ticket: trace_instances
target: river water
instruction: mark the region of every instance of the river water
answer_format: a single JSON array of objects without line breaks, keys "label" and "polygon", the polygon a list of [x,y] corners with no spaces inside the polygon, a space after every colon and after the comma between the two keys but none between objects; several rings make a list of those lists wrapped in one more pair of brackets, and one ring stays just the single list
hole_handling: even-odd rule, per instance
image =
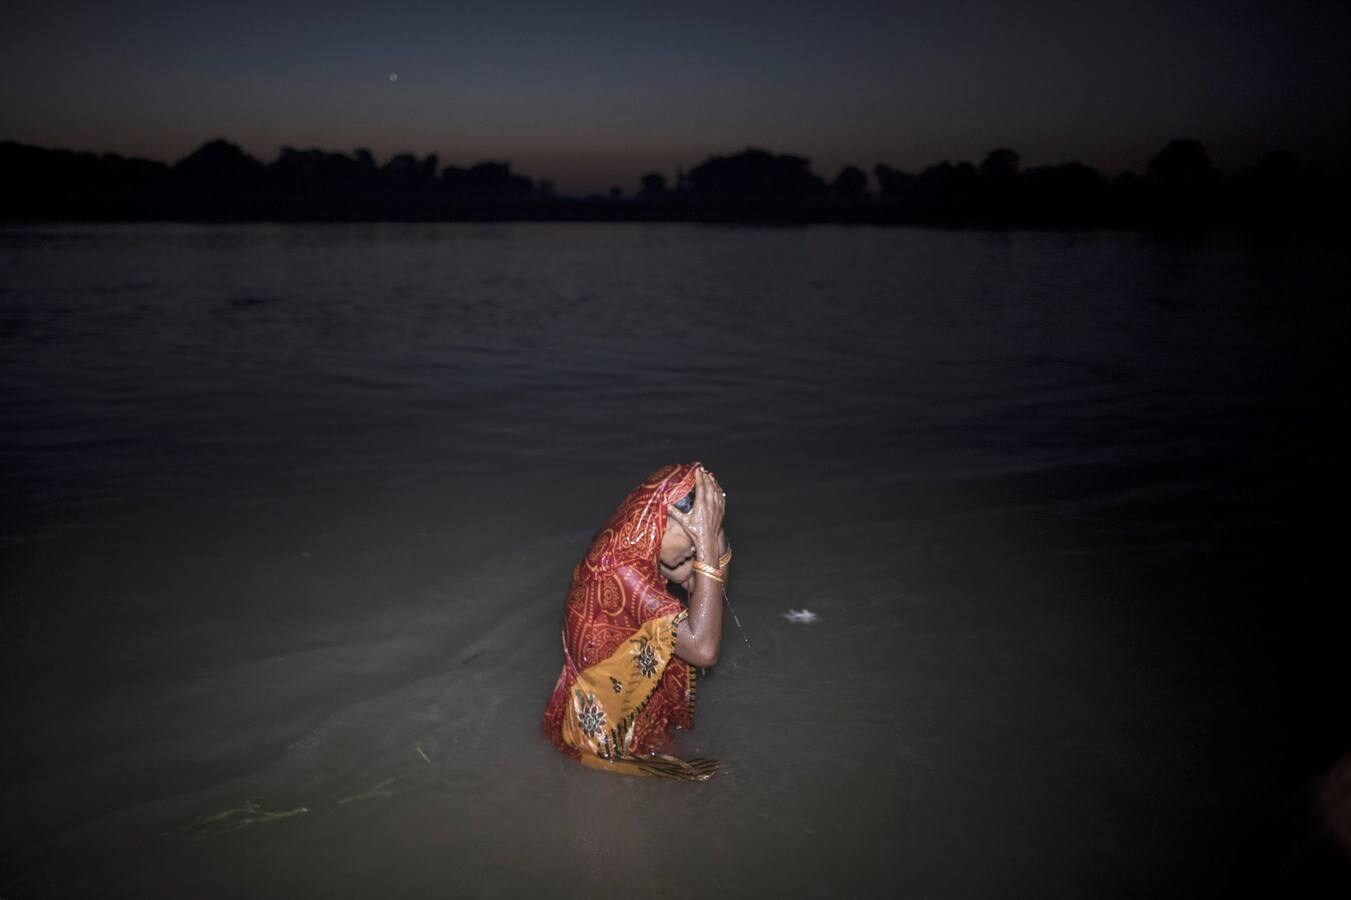
[{"label": "river water", "polygon": [[[616,889],[663,895],[1198,896],[1225,890],[1262,820],[1347,748],[1334,674],[1338,614],[1321,584],[1337,572],[1345,442],[1348,253],[1333,239],[852,228],[603,224],[209,225],[0,226],[0,709],[0,893],[4,896],[575,896]],[[737,551],[730,593],[745,631],[727,630],[720,665],[701,682],[698,722],[682,749],[724,761],[719,778],[698,786],[608,778],[563,759],[537,730],[561,657],[557,635],[570,569],[609,510],[652,468],[697,457],[729,490],[729,533]],[[783,617],[804,607],[818,614],[808,625]]]}]

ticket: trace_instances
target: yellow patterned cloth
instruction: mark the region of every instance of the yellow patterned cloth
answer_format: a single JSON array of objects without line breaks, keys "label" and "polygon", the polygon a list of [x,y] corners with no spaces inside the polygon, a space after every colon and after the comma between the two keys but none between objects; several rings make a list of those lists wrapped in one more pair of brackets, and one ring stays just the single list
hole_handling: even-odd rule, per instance
[{"label": "yellow patterned cloth", "polygon": [[674,657],[677,628],[687,615],[685,611],[648,620],[610,656],[580,672],[572,686],[562,725],[562,740],[580,754],[581,761],[588,766],[631,774],[705,781],[717,771],[717,762],[700,759],[683,760],[664,754],[634,754],[636,720],[659,685],[668,664],[685,665]]}]

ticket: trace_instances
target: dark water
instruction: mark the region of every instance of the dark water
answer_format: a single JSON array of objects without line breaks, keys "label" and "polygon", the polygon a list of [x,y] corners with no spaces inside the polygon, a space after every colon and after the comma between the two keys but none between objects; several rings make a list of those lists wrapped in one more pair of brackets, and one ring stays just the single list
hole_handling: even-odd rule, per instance
[{"label": "dark water", "polygon": [[[0,670],[8,740],[0,751],[0,889],[8,896],[207,893],[520,894],[565,883],[573,894],[656,878],[657,894],[914,890],[929,896],[1205,894],[1221,891],[1264,813],[1347,749],[1335,702],[1334,614],[1319,583],[1337,571],[1344,495],[1348,254],[1339,242],[1241,237],[566,224],[311,226],[10,226],[0,229]],[[694,789],[605,778],[566,764],[534,730],[559,662],[556,629],[568,572],[594,527],[646,470],[687,457],[706,460],[730,491],[737,607],[751,644],[730,632],[689,746],[725,760],[723,777]],[[192,840],[175,829],[250,799],[303,814]],[[821,617],[806,627],[780,615],[804,606]]]},{"label": "dark water", "polygon": [[[458,474],[505,473],[605,462],[643,466],[675,449],[759,445],[767,463],[796,456],[801,444],[880,461],[887,478],[1086,467],[1243,468],[1287,461],[1324,462],[1340,423],[1347,264],[1336,246],[1259,246],[1238,237],[1169,241],[1135,235],[983,234],[819,228],[771,230],[649,226],[376,226],[123,226],[8,229],[2,234],[5,501],[18,515],[6,516],[4,538],[15,541],[191,491],[193,505],[288,490],[407,485]],[[1109,498],[1075,496],[1090,508]],[[206,488],[237,477],[227,492]]]}]

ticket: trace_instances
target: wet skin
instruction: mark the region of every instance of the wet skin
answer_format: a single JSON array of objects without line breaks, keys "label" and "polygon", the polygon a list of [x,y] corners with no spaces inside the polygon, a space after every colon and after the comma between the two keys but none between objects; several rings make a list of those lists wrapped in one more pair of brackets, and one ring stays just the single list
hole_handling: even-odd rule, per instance
[{"label": "wet skin", "polygon": [[689,613],[678,632],[675,654],[692,665],[707,667],[716,663],[719,651],[722,619],[722,583],[693,571],[697,559],[717,568],[718,558],[728,549],[723,523],[727,497],[710,472],[702,468],[695,475],[695,503],[689,513],[684,513],[672,504],[668,506],[668,521],[657,560],[659,570],[668,580],[681,584],[689,596]]}]

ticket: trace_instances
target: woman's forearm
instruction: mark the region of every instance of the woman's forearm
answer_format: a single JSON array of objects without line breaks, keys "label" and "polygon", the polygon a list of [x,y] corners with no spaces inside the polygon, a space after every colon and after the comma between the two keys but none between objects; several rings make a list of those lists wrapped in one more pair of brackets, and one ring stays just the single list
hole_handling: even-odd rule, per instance
[{"label": "woman's forearm", "polygon": [[[690,594],[688,615],[677,636],[676,654],[690,664],[702,667],[714,665],[717,661],[720,646],[722,623],[722,609],[721,594],[723,585],[713,578],[695,571],[693,590]],[[707,564],[716,566],[717,557],[722,551],[709,547],[707,552],[699,553],[703,559],[712,560]]]}]

